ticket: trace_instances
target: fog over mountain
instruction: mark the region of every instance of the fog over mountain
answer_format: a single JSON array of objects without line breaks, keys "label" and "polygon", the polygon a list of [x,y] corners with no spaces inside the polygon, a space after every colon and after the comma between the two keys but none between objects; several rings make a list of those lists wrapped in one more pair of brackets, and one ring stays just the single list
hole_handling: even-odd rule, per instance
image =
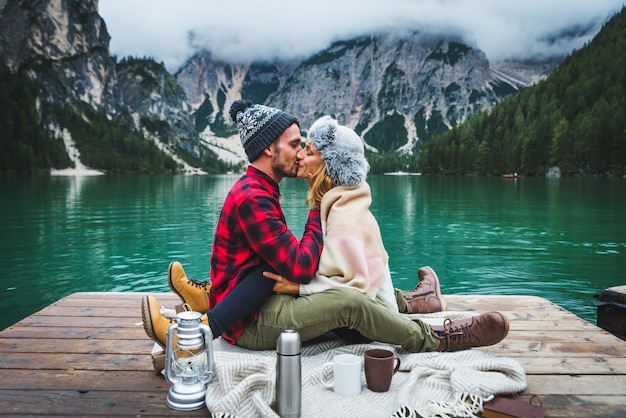
[{"label": "fog over mountain", "polygon": [[415,169],[425,142],[479,112],[493,108],[502,100],[546,78],[565,56],[591,39],[618,7],[613,0],[570,2],[553,0],[544,5],[532,0],[522,7],[485,0],[381,0],[304,2],[276,0],[261,3],[244,0],[225,7],[212,2],[191,0],[175,3],[170,1],[72,0],[0,0],[0,60],[6,65],[12,84],[32,87],[9,101],[15,114],[29,109],[32,122],[41,132],[24,131],[19,134],[31,142],[11,159],[14,170],[34,170],[32,155],[37,169],[58,169],[82,166],[114,172],[193,172],[200,167],[208,172],[226,172],[246,159],[227,111],[234,100],[245,96],[257,103],[269,103],[297,114],[303,126],[308,126],[321,114],[330,114],[359,133],[376,163],[377,172]]},{"label": "fog over mountain", "polygon": [[304,58],[329,46],[331,42],[374,32],[407,29],[461,36],[466,43],[484,51],[489,60],[538,58],[566,54],[582,46],[596,34],[605,20],[622,7],[624,0],[585,0],[573,2],[569,0],[533,0],[510,2],[495,0],[349,0],[290,1],[276,0],[263,2],[244,0],[229,3],[201,0],[174,2],[167,0],[99,1],[99,12],[105,21],[111,37],[111,53],[120,56],[147,56],[163,62],[170,71],[175,72],[186,59],[201,50],[210,50],[216,59],[238,62],[278,59]]}]

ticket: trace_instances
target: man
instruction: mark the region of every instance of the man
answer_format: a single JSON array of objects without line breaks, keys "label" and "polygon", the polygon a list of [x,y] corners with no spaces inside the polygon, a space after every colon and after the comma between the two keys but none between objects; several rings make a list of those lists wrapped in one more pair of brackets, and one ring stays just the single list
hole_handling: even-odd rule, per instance
[{"label": "man", "polygon": [[[312,205],[303,238],[299,243],[288,231],[278,200],[278,182],[284,177],[296,174],[301,140],[295,118],[277,109],[252,104],[247,101],[237,101],[231,108],[231,118],[237,122],[242,143],[251,162],[244,176],[235,185],[227,197],[216,230],[211,259],[212,288],[187,279],[179,263],[171,263],[169,276],[170,286],[193,310],[209,313],[203,318],[212,329],[214,337],[221,335],[232,344],[252,349],[275,349],[278,335],[285,329],[296,329],[305,342],[337,329],[352,329],[370,340],[399,345],[411,352],[435,351],[450,351],[495,344],[508,334],[508,321],[500,313],[492,312],[457,321],[446,321],[443,327],[432,327],[418,320],[408,320],[389,311],[354,289],[338,288],[297,298],[286,295],[272,295],[262,305],[254,304],[243,320],[221,322],[216,317],[226,311],[231,319],[241,314],[242,301],[232,295],[241,294],[251,300],[262,292],[247,291],[251,285],[261,289],[259,274],[268,269],[296,283],[307,283],[314,274],[321,251],[321,229],[319,225],[319,201]],[[164,347],[169,321],[161,315],[155,299],[149,295],[143,300],[142,313],[147,334]],[[434,290],[418,286],[414,291],[416,297],[432,297]],[[430,283],[435,285],[436,275],[428,269],[419,279],[430,277]],[[273,124],[278,114],[285,123]]]},{"label": "man", "polygon": [[[302,149],[299,125],[296,117],[279,109],[253,104],[245,99],[233,103],[230,110],[231,119],[237,124],[243,147],[251,164],[247,168],[246,173],[234,184],[226,198],[217,224],[212,248],[210,276],[212,285],[182,280],[185,274],[179,263],[172,263],[168,273],[170,286],[184,300],[190,293],[184,289],[187,284],[198,291],[199,306],[192,304],[193,308],[207,313],[210,305],[213,309],[209,313],[209,324],[215,337],[223,335],[232,345],[247,325],[256,320],[256,310],[271,293],[274,282],[262,275],[263,270],[273,271],[289,277],[293,282],[308,283],[315,273],[322,248],[322,235],[319,204],[310,209],[303,236],[300,241],[289,231],[280,203],[279,182],[285,177],[296,177],[298,165],[298,152]],[[147,333],[162,345],[165,340],[163,327],[169,321],[158,321],[163,325],[146,328]],[[157,303],[153,299],[146,298],[143,304],[155,309]],[[230,297],[230,303],[221,305],[222,300],[234,291],[236,295]],[[150,317],[144,314],[144,318],[150,322]],[[209,297],[208,306],[206,302],[207,293]]]}]

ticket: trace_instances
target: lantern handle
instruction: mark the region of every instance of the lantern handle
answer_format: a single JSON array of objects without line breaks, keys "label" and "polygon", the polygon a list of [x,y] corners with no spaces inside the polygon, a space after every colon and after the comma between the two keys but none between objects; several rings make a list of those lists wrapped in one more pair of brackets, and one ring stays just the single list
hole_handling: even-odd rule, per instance
[{"label": "lantern handle", "polygon": [[167,333],[166,342],[166,351],[165,349],[166,359],[165,366],[163,372],[166,379],[169,383],[174,384],[179,383],[180,379],[176,374],[173,369],[173,352],[174,332],[177,328],[177,324],[172,324],[168,329]]},{"label": "lantern handle", "polygon": [[200,328],[204,337],[206,356],[206,362],[208,371],[205,377],[200,378],[200,381],[206,384],[212,381],[214,373],[213,340],[213,336],[209,326],[201,323]]}]

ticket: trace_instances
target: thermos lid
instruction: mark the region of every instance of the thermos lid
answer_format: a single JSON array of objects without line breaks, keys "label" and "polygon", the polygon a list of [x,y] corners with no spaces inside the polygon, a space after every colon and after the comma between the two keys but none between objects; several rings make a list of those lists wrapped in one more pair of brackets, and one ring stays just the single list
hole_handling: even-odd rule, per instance
[{"label": "thermos lid", "polygon": [[280,335],[277,342],[277,353],[283,355],[296,355],[300,354],[301,348],[301,340],[300,336],[298,332],[294,330],[284,330]]}]

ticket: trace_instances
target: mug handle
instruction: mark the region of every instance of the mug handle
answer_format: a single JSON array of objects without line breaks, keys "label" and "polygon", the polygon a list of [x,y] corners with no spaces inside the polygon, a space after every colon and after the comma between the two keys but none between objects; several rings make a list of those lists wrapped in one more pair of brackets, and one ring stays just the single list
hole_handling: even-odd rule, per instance
[{"label": "mug handle", "polygon": [[394,359],[396,363],[393,372],[394,375],[398,370],[401,364],[401,362],[400,358],[396,356]]},{"label": "mug handle", "polygon": [[[332,362],[327,362],[322,366],[321,375],[321,383],[324,387],[329,389],[333,389],[333,378],[332,380],[334,363]],[[329,370],[326,369],[331,369]]]}]

